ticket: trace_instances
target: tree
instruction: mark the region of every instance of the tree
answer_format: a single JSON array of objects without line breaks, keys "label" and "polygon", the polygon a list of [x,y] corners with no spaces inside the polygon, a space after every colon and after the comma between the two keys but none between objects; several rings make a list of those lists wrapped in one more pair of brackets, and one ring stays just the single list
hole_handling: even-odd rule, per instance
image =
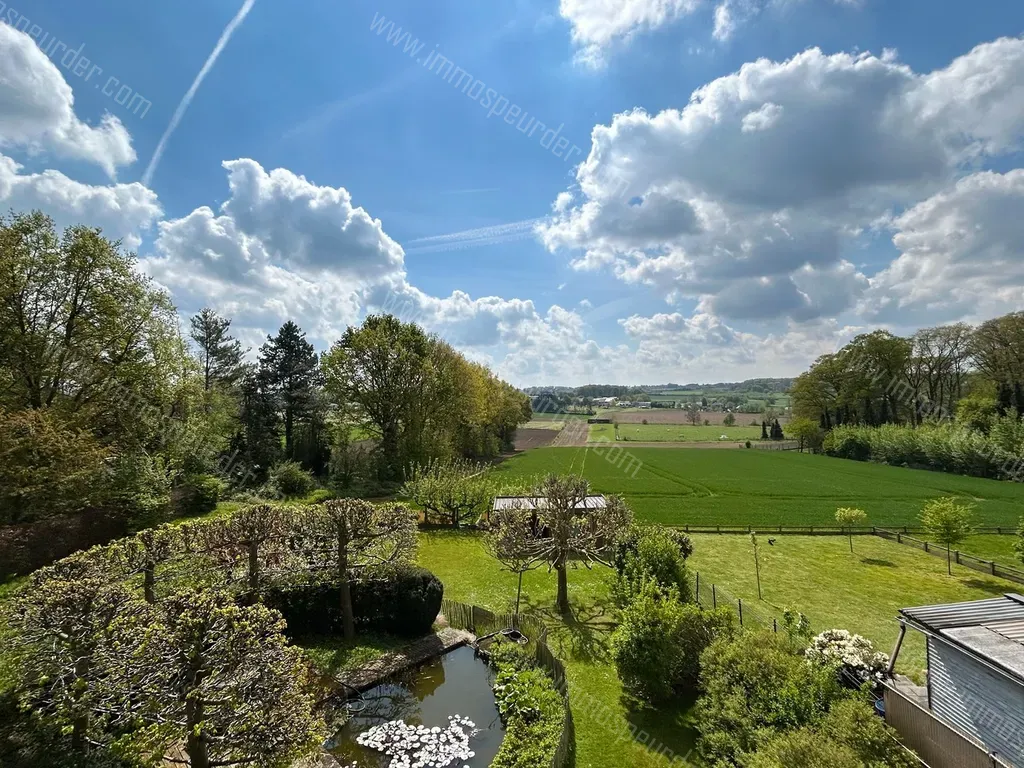
[{"label": "tree", "polygon": [[947,549],[947,573],[951,575],[951,549],[962,542],[971,534],[971,520],[973,505],[956,504],[957,500],[951,497],[942,497],[926,503],[919,517],[929,536]]},{"label": "tree", "polygon": [[287,765],[317,748],[322,740],[322,722],[314,713],[315,700],[308,667],[301,649],[289,645],[283,634],[285,624],[280,614],[261,605],[239,606],[225,592],[191,591],[175,595],[161,604],[160,620],[151,626],[130,657],[124,658],[124,675],[120,682],[124,705],[132,704],[138,718],[155,723],[167,746],[183,742],[192,768],[238,765],[273,766]]},{"label": "tree", "polygon": [[270,468],[278,462],[281,453],[280,436],[280,419],[272,386],[264,372],[250,366],[244,371],[241,382],[241,400],[239,418],[241,428],[232,441],[231,448],[236,456],[240,457],[236,480],[242,485],[251,480],[258,482],[264,481]]},{"label": "tree", "polygon": [[562,614],[570,612],[567,583],[567,568],[570,561],[590,568],[596,563],[608,565],[618,538],[630,529],[633,514],[619,497],[607,497],[605,506],[594,506],[587,503],[590,491],[588,482],[583,477],[550,475],[535,487],[533,494],[536,500],[531,537],[522,543],[523,553],[541,561],[557,572],[558,584],[556,604]]},{"label": "tree", "polygon": [[391,480],[400,478],[402,473],[401,447],[404,418],[413,408],[423,389],[430,347],[428,338],[419,327],[390,315],[369,315],[360,327],[349,327],[325,357],[323,363],[328,390],[337,406],[345,407],[351,404],[366,418],[371,429],[380,440],[378,449],[381,456],[380,479]]},{"label": "tree", "polygon": [[736,420],[734,414],[730,412],[726,414],[726,415],[723,419],[723,424],[726,426],[731,426],[735,425]]},{"label": "tree", "polygon": [[217,315],[211,308],[203,308],[200,313],[192,317],[190,336],[199,348],[199,359],[203,374],[204,390],[209,392],[216,386],[230,387],[234,385],[242,374],[242,358],[244,354],[240,342],[228,333],[232,320]]},{"label": "tree", "polygon": [[424,516],[427,523],[446,524],[458,529],[462,523],[474,523],[489,512],[494,496],[494,486],[485,476],[487,467],[482,463],[456,459],[449,461],[437,461],[414,469],[412,477],[403,485],[402,493],[425,510]]},{"label": "tree", "polygon": [[760,440],[768,440],[769,438],[768,430],[768,426],[766,421],[762,421],[761,425],[762,431]]},{"label": "tree", "polygon": [[518,615],[520,606],[523,576],[527,571],[537,569],[543,562],[535,548],[531,546],[533,535],[533,511],[524,505],[514,505],[496,510],[492,513],[485,539],[485,546],[488,552],[511,573],[516,574],[518,582],[514,613]]},{"label": "tree", "polygon": [[794,419],[787,425],[787,429],[793,437],[799,441],[799,449],[802,453],[805,447],[815,449],[821,446],[822,438],[821,430],[818,422],[805,417],[799,417]]},{"label": "tree", "polygon": [[261,504],[244,507],[228,517],[199,524],[197,531],[202,539],[206,551],[213,555],[219,566],[229,574],[233,573],[241,561],[246,577],[248,599],[254,602],[260,600],[263,564],[270,559],[270,552],[283,536],[286,528],[283,509],[271,505]]},{"label": "tree", "polygon": [[687,535],[677,530],[660,526],[633,526],[629,531],[620,537],[616,544],[613,563],[617,573],[612,591],[620,605],[626,605],[649,583],[653,583],[663,590],[675,590],[681,600],[686,602],[690,597],[690,582],[686,568],[686,560],[692,552],[692,543]]},{"label": "tree", "polygon": [[846,508],[842,507],[837,509],[835,515],[835,519],[840,526],[847,529],[850,550],[853,554],[852,533],[852,527],[861,524],[867,517],[866,512],[860,509],[854,508]]},{"label": "tree", "polygon": [[316,541],[316,548],[311,554],[317,567],[333,570],[339,587],[344,638],[350,640],[355,637],[355,624],[350,585],[352,578],[370,578],[385,567],[410,562],[415,554],[417,543],[416,515],[400,504],[374,505],[361,499],[335,499],[309,509],[305,523]]},{"label": "tree", "polygon": [[699,426],[703,420],[699,409],[693,402],[686,405],[686,414],[687,418],[693,426]]},{"label": "tree", "polygon": [[110,449],[104,448],[90,432],[70,428],[57,414],[49,409],[6,411],[0,408],[0,524],[14,524],[74,513],[84,507],[106,501],[112,492],[107,462],[112,458]]},{"label": "tree", "polygon": [[113,623],[118,619],[123,622],[147,607],[86,558],[79,556],[66,559],[33,575],[31,588],[23,591],[16,604],[14,627],[22,649],[21,669],[29,702],[35,710],[48,712],[71,730],[73,747],[80,752],[88,751],[94,732],[93,714],[98,709],[104,683],[111,670],[101,662],[102,647],[110,641]]},{"label": "tree", "polygon": [[296,424],[309,418],[312,414],[315,392],[320,383],[320,373],[317,356],[313,345],[306,341],[304,332],[292,321],[287,321],[280,329],[276,337],[269,336],[260,351],[260,373],[269,391],[276,396],[279,409],[283,414],[285,445],[285,456],[292,459],[294,448],[293,442]]}]

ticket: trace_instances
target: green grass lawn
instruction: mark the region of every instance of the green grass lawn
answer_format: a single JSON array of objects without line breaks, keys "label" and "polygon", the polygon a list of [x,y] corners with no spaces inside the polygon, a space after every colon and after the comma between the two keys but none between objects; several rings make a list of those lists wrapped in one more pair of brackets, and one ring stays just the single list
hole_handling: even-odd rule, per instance
[{"label": "green grass lawn", "polygon": [[500,464],[495,470],[499,478],[524,479],[552,472],[583,472],[596,492],[623,494],[641,520],[678,525],[833,525],[836,507],[858,506],[868,513],[867,525],[889,526],[919,525],[918,517],[924,501],[949,494],[975,504],[976,525],[1016,527],[1024,511],[1024,484],[1019,484],[846,460],[795,452],[736,449],[631,448],[621,442],[609,447],[543,448],[528,451]]},{"label": "green grass lawn", "polygon": [[[946,574],[946,561],[915,549],[873,536],[859,536],[853,538],[854,554],[845,536],[777,536],[775,546],[767,546],[767,534],[760,537],[760,563],[764,602],[759,604],[751,542],[746,535],[693,534],[694,552],[689,562],[705,584],[715,583],[737,597],[778,615],[789,606],[808,615],[815,633],[830,628],[842,628],[862,634],[876,644],[877,649],[890,654],[898,634],[897,610],[906,607],[982,599],[1020,590],[1019,586],[954,564],[952,577]],[[924,641],[918,632],[909,632],[898,660],[898,669],[919,679],[926,666]]]},{"label": "green grass lawn", "polygon": [[713,425],[709,426],[650,424],[619,424],[619,437],[624,441],[651,442],[719,442],[722,435],[727,435],[727,441],[740,442],[760,439],[761,427]]},{"label": "green grass lawn", "polygon": [[[573,610],[572,618],[564,619],[555,612],[556,576],[542,569],[525,574],[521,611],[542,620],[550,630],[549,646],[566,663],[577,737],[577,768],[620,768],[624,766],[666,766],[668,761],[641,742],[663,745],[682,757],[693,747],[694,731],[687,725],[690,702],[680,701],[677,706],[653,710],[634,710],[623,701],[623,691],[614,667],[609,658],[608,640],[614,627],[613,610],[609,592],[609,569],[578,569],[569,572],[569,595]],[[431,532],[420,534],[419,563],[435,573],[444,582],[446,597],[499,612],[509,611],[515,606],[516,576],[503,570],[484,552],[479,536],[471,533]]]}]

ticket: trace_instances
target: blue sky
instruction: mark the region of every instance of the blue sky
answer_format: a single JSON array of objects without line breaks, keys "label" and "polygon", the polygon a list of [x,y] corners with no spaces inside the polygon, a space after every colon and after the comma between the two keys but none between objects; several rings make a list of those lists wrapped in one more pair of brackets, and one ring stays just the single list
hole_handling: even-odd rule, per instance
[{"label": "blue sky", "polygon": [[[186,315],[207,304],[235,318],[235,330],[251,345],[294,317],[322,349],[369,310],[392,309],[424,324],[520,385],[544,383],[706,381],[795,373],[860,330],[883,325],[905,334],[923,325],[983,318],[1019,308],[1024,292],[1020,216],[1024,211],[1024,172],[1018,172],[1024,121],[1024,4],[1002,2],[835,0],[518,0],[514,2],[297,2],[210,0],[161,6],[114,0],[100,5],[14,0],[0,8],[0,149],[0,206],[43,208],[61,224],[85,220],[126,241]],[[546,127],[526,135],[483,104],[506,102]],[[541,145],[548,127],[579,149],[568,161]],[[151,160],[177,109],[181,116],[157,162]]]}]

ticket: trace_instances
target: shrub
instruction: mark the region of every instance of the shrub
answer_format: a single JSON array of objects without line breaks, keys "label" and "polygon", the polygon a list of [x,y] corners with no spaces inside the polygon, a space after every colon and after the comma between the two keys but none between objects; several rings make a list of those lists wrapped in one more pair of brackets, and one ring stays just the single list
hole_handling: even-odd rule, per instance
[{"label": "shrub", "polygon": [[549,677],[534,665],[532,661],[520,647],[505,642],[490,659],[497,672],[494,687],[495,700],[506,728],[506,733],[498,753],[491,763],[491,768],[549,768],[552,764],[565,724],[563,701]]},{"label": "shrub", "polygon": [[311,474],[302,468],[299,463],[292,461],[286,461],[275,466],[270,472],[269,484],[284,497],[289,498],[304,496],[312,491],[315,487],[315,481]]},{"label": "shrub", "polygon": [[750,633],[731,638],[724,636],[713,641],[701,656],[700,678],[703,692],[694,710],[699,734],[698,748],[708,763],[719,760],[735,765],[743,753],[754,751],[778,732],[816,724],[833,703],[845,695],[832,669],[807,663],[803,658],[787,651],[784,639],[772,633]]},{"label": "shrub", "polygon": [[219,479],[210,475],[196,475],[189,479],[178,491],[176,502],[176,511],[179,516],[200,516],[213,511],[216,507],[223,489],[223,485]]},{"label": "shrub", "polygon": [[693,689],[696,685],[700,667],[700,654],[716,637],[733,634],[733,615],[726,609],[704,610],[693,604],[681,604],[672,592],[664,593],[649,582],[623,612],[620,623],[611,639],[612,655],[620,678],[625,688],[636,697],[651,702],[667,699],[679,690]]},{"label": "shrub", "polygon": [[[390,571],[385,579],[352,582],[351,587],[353,609],[357,627],[405,637],[416,637],[429,632],[439,612],[443,595],[443,585],[435,575],[425,569],[413,566],[401,566]],[[341,600],[340,586],[330,581],[293,585],[274,585],[265,592],[263,603],[281,612],[287,622],[289,635],[340,635],[342,631]]]},{"label": "shrub", "polygon": [[692,542],[687,535],[674,529],[658,526],[635,527],[617,544],[614,559],[617,576],[613,588],[613,593],[621,605],[628,603],[639,591],[645,582],[652,581],[664,588],[673,588],[677,590],[681,599],[687,599],[689,595],[689,583],[685,563],[693,550]]},{"label": "shrub", "polygon": [[745,447],[748,449],[752,448],[752,446],[751,441],[747,440],[745,443]]},{"label": "shrub", "polygon": [[859,635],[853,634],[843,629],[831,629],[823,632],[814,638],[805,652],[805,657],[809,662],[838,669],[844,672],[859,684],[869,680],[878,680],[883,676],[889,660],[888,655],[876,651],[869,640]]},{"label": "shrub", "polygon": [[822,736],[850,748],[864,765],[892,768],[915,768],[920,764],[900,744],[891,728],[875,714],[873,709],[868,703],[855,699],[848,699],[834,704],[819,727],[819,731]]}]

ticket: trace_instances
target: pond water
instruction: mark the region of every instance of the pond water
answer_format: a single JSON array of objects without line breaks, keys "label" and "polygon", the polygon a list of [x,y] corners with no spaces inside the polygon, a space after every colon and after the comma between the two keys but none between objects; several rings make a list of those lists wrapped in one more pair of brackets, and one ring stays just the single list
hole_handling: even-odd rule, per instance
[{"label": "pond water", "polygon": [[399,719],[409,726],[424,726],[429,729],[439,729],[442,735],[451,727],[453,715],[466,718],[474,724],[461,726],[463,732],[469,735],[468,749],[473,752],[473,757],[463,756],[451,762],[454,767],[487,768],[497,753],[504,736],[504,731],[492,692],[493,673],[484,662],[476,657],[472,648],[465,646],[403,674],[394,680],[371,689],[363,694],[365,709],[353,714],[348,721],[327,743],[328,751],[345,766],[357,765],[364,768],[388,768],[394,757],[358,743],[361,734],[364,740],[383,729],[379,727]]}]

